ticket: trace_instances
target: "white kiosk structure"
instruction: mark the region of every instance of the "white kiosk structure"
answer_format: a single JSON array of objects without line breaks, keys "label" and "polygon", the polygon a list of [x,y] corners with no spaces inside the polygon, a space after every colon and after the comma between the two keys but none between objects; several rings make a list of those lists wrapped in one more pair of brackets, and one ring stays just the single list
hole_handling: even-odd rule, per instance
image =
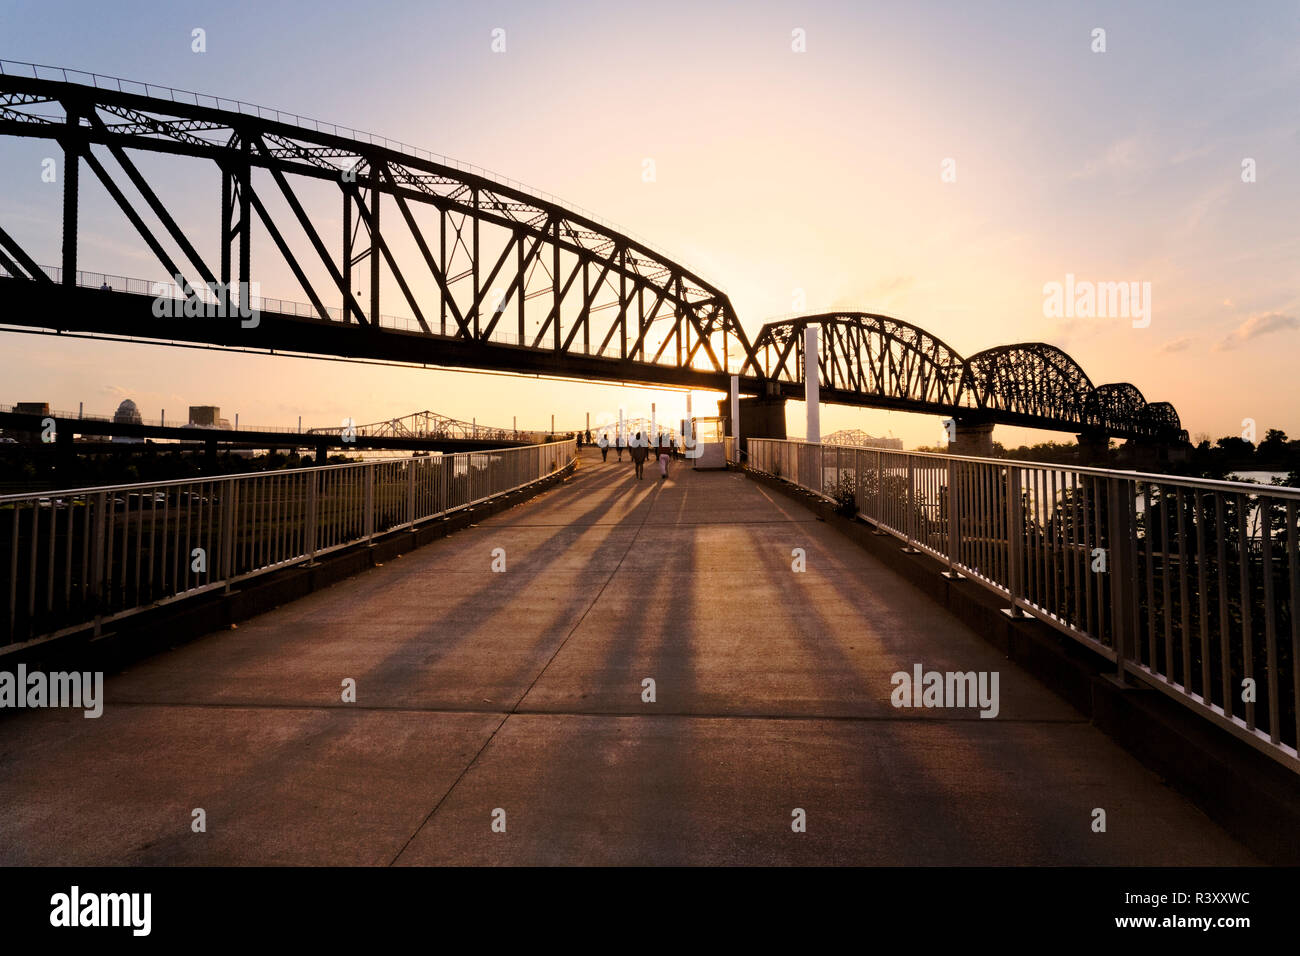
[{"label": "white kiosk structure", "polygon": [[696,470],[723,469],[727,467],[725,437],[725,420],[718,417],[692,418],[688,420],[690,438],[694,441],[693,447],[688,443],[685,453],[694,455],[692,467]]}]

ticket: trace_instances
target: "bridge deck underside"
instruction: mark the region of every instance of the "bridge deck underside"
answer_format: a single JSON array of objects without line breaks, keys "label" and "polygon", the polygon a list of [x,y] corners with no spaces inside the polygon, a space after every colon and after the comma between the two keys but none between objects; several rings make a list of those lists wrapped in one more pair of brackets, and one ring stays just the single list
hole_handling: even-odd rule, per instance
[{"label": "bridge deck underside", "polygon": [[[140,294],[38,284],[0,276],[0,325],[215,347],[234,350],[273,351],[391,363],[407,363],[472,370],[499,371],[609,382],[622,382],[728,391],[731,377],[715,371],[577,352],[556,353],[548,350],[381,328],[377,329],[269,312],[261,313],[254,327],[245,327],[239,318],[157,318],[152,314],[153,297]],[[956,415],[967,421],[1066,431],[1078,430],[1082,425],[1007,410],[973,408],[823,385],[819,394],[821,403],[876,408],[934,415]],[[765,381],[753,376],[741,376],[739,386],[743,394],[764,394],[772,388],[784,398],[804,400],[806,390],[802,381]]]},{"label": "bridge deck underside", "polygon": [[[1239,864],[1255,858],[1074,711],[887,568],[796,505],[733,473],[695,473],[676,462],[666,483],[588,451],[573,481],[482,524],[219,634],[161,655],[107,680],[105,715],[94,721],[70,711],[25,712],[0,722],[0,857],[2,863],[277,864],[843,863],[878,864]],[[1001,712],[994,720],[965,711],[894,709],[889,676],[918,662],[930,671],[999,671]],[[1090,830],[1094,807],[1108,809],[1108,833]],[[194,807],[207,811],[208,833],[189,831]],[[341,680],[357,680],[357,703],[340,702]],[[792,809],[807,810],[807,833],[791,832]],[[792,548],[806,549],[807,572],[792,572]],[[507,833],[490,831],[495,808],[507,813]],[[656,681],[656,703],[641,701],[644,678]],[[490,570],[497,547],[505,549],[506,573]]]}]

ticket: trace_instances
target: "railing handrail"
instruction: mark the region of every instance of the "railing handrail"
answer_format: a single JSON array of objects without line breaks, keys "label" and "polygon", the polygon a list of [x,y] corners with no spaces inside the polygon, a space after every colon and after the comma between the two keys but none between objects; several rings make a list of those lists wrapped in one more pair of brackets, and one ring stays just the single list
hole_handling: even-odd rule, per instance
[{"label": "railing handrail", "polygon": [[1261,490],[1281,498],[1294,498],[1300,501],[1300,488],[1282,485],[1268,485],[1256,482],[1197,478],[1175,475],[1130,470],[1005,458],[994,458],[827,443],[815,443],[800,439],[751,438],[747,441],[780,441],[809,446],[837,448],[956,461],[982,463],[1004,466],[1012,465],[1056,470],[1103,477],[1113,477],[1131,480],[1177,484],[1209,490],[1259,494]]},{"label": "railing handrail", "polygon": [[[215,483],[286,474],[301,474],[359,468],[413,461],[427,461],[431,455],[427,454],[358,462],[352,462],[216,475],[198,475],[184,478],[126,484],[93,486],[65,489],[54,489],[5,495],[0,495],[0,504],[16,503],[21,501],[124,491],[129,492],[200,483]],[[545,448],[569,443],[574,439],[563,439],[557,441],[492,449],[470,450],[438,454],[445,458],[499,454],[537,448]]]}]

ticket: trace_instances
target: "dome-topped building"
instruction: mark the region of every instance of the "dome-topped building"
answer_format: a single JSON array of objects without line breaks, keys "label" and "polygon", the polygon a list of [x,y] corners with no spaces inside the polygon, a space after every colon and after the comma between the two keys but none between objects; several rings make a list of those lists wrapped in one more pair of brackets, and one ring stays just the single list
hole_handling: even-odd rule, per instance
[{"label": "dome-topped building", "polygon": [[142,424],[142,417],[135,402],[129,398],[122,401],[119,406],[113,417],[114,423]]},{"label": "dome-topped building", "polygon": [[[119,424],[142,424],[142,417],[135,402],[130,399],[125,399],[120,404],[113,417],[113,422]],[[143,443],[143,438],[117,435],[112,438],[112,443],[127,444]]]}]

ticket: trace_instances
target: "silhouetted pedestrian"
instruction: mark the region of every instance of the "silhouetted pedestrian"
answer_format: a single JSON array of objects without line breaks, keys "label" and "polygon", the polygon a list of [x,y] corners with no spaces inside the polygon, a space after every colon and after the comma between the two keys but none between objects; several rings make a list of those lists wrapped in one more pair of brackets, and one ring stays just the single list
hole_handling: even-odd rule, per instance
[{"label": "silhouetted pedestrian", "polygon": [[666,432],[660,436],[657,450],[658,454],[658,460],[661,472],[661,480],[665,480],[668,475],[668,468],[672,447],[671,439]]},{"label": "silhouetted pedestrian", "polygon": [[642,480],[644,471],[644,464],[648,454],[648,440],[638,431],[630,443],[630,453],[633,460],[636,478]]},{"label": "silhouetted pedestrian", "polygon": [[610,443],[607,434],[602,434],[597,445],[599,445],[602,457],[602,462],[606,462]]},{"label": "silhouetted pedestrian", "polygon": [[616,435],[616,440],[615,444],[617,456],[617,461],[621,464],[622,458],[622,454],[626,443],[623,435],[620,433]]}]

